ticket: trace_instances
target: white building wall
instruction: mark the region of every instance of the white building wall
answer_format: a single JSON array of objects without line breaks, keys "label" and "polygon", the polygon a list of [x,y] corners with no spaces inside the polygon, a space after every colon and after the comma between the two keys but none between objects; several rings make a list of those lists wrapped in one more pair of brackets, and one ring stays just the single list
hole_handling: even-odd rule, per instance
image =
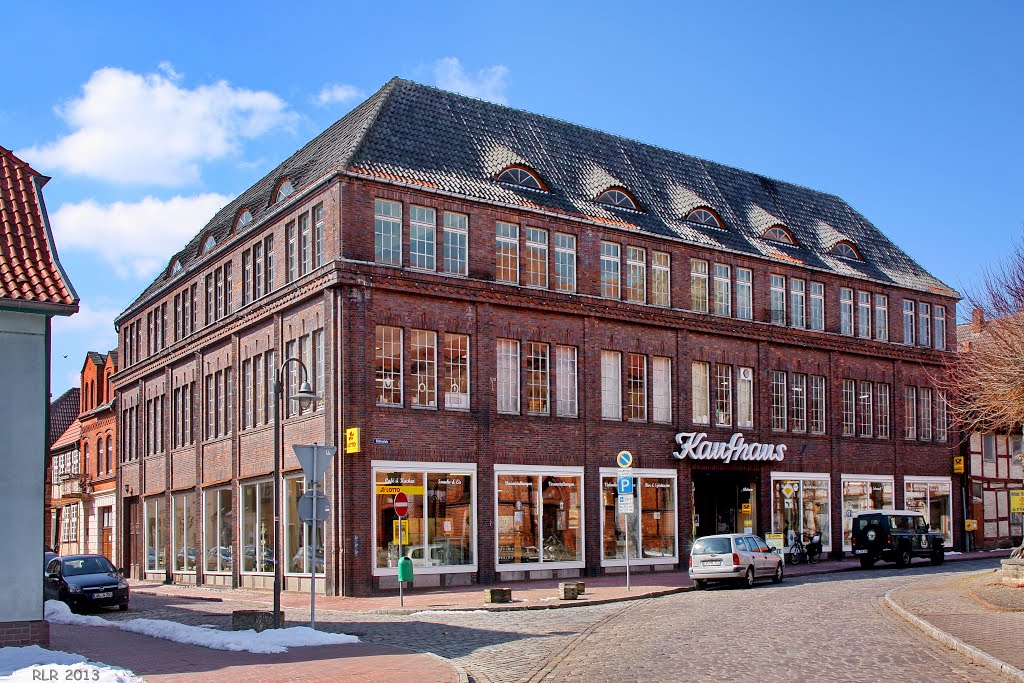
[{"label": "white building wall", "polygon": [[48,403],[46,380],[47,352],[45,335],[48,323],[44,315],[0,311],[0,364],[4,368],[3,389],[0,393],[0,457],[0,519],[4,520],[2,535],[5,557],[3,578],[0,582],[0,622],[42,620],[43,616],[41,583],[44,521],[43,489],[46,446],[45,419]]}]

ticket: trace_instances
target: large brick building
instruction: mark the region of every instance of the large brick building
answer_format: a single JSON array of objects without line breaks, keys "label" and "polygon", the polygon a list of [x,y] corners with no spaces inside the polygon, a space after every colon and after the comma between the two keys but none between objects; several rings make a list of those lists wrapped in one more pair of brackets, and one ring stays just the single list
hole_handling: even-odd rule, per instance
[{"label": "large brick building", "polygon": [[[417,586],[622,571],[627,551],[636,569],[683,567],[693,535],[733,530],[783,534],[784,544],[800,533],[822,532],[826,551],[843,551],[853,510],[882,507],[920,508],[952,546],[960,503],[944,400],[931,384],[950,345],[957,292],[936,280],[840,198],[571,124],[395,79],[221,210],[117,320],[123,369],[116,373],[122,461],[119,484],[127,533],[124,560],[156,578],[224,585],[270,586],[273,567],[271,376],[286,356],[302,358],[323,401],[303,412],[290,403],[284,420],[283,561],[287,589],[300,589],[309,569],[324,569],[324,591],[358,594],[395,586],[399,535],[415,566]],[[295,515],[303,480],[288,444],[339,441],[349,427],[361,428],[361,452],[335,458],[326,484],[333,510],[322,536],[311,542]],[[637,492],[628,552],[623,519],[615,513],[615,457],[623,449],[633,453]],[[391,499],[401,489],[411,500],[410,520],[401,534]],[[182,560],[192,547],[201,559],[194,568]],[[293,392],[299,375],[292,363],[286,381]]]}]

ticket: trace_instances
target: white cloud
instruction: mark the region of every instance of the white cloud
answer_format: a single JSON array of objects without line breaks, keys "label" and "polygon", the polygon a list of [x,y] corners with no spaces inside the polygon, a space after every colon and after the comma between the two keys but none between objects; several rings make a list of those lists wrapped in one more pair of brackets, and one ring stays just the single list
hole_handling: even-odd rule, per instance
[{"label": "white cloud", "polygon": [[[66,367],[70,366],[74,379],[69,383],[73,386],[77,386],[79,382],[78,375],[85,358],[85,352],[89,350],[105,353],[117,347],[117,337],[114,327],[114,319],[121,312],[121,308],[95,307],[87,303],[81,303],[78,312],[71,316],[55,316],[52,325],[53,338],[52,345],[55,362]],[[64,355],[69,356],[65,361]]]},{"label": "white cloud", "polygon": [[509,70],[505,65],[496,65],[478,70],[475,75],[467,73],[458,58],[452,57],[446,57],[435,62],[432,67],[435,83],[440,88],[491,101],[504,104],[506,101],[505,92]]},{"label": "white cloud", "polygon": [[314,99],[315,103],[320,106],[326,106],[332,104],[345,102],[361,96],[360,90],[352,85],[334,83],[325,85]]},{"label": "white cloud", "polygon": [[271,92],[234,88],[224,80],[190,89],[181,86],[181,77],[169,63],[163,62],[158,73],[138,74],[118,68],[105,68],[95,71],[84,85],[82,95],[58,107],[57,114],[66,121],[72,132],[52,142],[17,152],[36,167],[52,173],[54,169],[107,181],[175,186],[197,181],[200,175],[200,164],[238,153],[241,140],[259,136],[274,128],[288,125],[296,118],[283,100]]},{"label": "white cloud", "polygon": [[101,204],[93,200],[64,204],[50,218],[59,250],[77,249],[96,252],[111,266],[118,277],[149,278],[168,263],[170,256],[175,253],[205,225],[218,209],[231,200],[228,196],[212,193],[186,197],[178,196],[165,200],[149,197],[133,203],[121,202]]}]

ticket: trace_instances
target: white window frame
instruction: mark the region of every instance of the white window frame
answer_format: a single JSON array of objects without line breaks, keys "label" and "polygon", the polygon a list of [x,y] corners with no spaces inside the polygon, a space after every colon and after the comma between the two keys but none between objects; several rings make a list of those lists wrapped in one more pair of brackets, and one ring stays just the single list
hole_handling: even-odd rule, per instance
[{"label": "white window frame", "polygon": [[876,412],[877,418],[875,432],[876,437],[882,439],[889,439],[891,436],[891,391],[890,384],[882,382],[875,382]]},{"label": "white window frame", "polygon": [[[402,232],[402,203],[390,200],[375,198],[375,263],[400,267],[402,263],[402,243],[403,239]],[[394,248],[395,236],[392,232],[388,233],[387,237],[391,244],[386,251],[391,254],[397,253],[397,260],[393,257],[389,260],[377,260],[378,240],[383,240],[385,235],[380,224],[388,222],[392,229],[392,224],[397,222],[397,249]],[[398,206],[397,215],[385,214],[378,210],[385,205]],[[288,264],[288,272],[292,273],[292,264],[298,255],[293,249],[291,259]],[[294,239],[295,225],[293,221],[292,226],[292,239]],[[385,251],[381,241],[381,252]],[[297,262],[296,270],[293,274],[297,274]]]},{"label": "white window frame", "polygon": [[[621,421],[623,413],[622,398],[622,356],[621,352],[609,350],[602,350],[600,355],[601,403],[601,420]],[[612,372],[612,364],[614,364],[616,372]]]},{"label": "white window frame", "polygon": [[736,400],[736,427],[752,429],[754,425],[754,377],[753,368],[742,366],[738,368],[736,384],[737,393]]},{"label": "white window frame", "polygon": [[570,345],[555,345],[555,352],[556,416],[561,417],[567,417],[574,418],[578,417],[578,350],[576,346]]},{"label": "white window frame", "polygon": [[[830,534],[835,532],[832,520],[833,506],[831,491],[831,475],[824,473],[788,472],[772,471],[770,475],[769,494],[770,492],[769,521],[773,528],[774,522],[774,480],[793,480],[800,481],[800,495],[802,499],[804,485],[803,480],[826,480],[828,484],[829,496],[828,495],[829,505]],[[832,552],[832,537],[821,537],[822,553]],[[772,528],[773,533],[782,533],[781,529],[777,530]],[[788,544],[788,539],[783,541]]]},{"label": "white window frame", "polygon": [[[520,271],[519,225],[497,220],[495,229],[496,239],[495,268],[495,281],[504,284],[518,284]],[[501,279],[498,262],[502,257],[501,247],[503,246],[509,249],[508,259],[514,262],[514,279]],[[509,234],[504,234],[499,230],[503,227],[508,229]]]},{"label": "white window frame", "polygon": [[874,294],[874,337],[876,341],[888,342],[889,338],[888,297],[886,294]]},{"label": "white window frame", "polygon": [[710,425],[710,363],[706,361],[699,361],[693,360],[691,364],[691,420],[693,424]]},{"label": "white window frame", "polygon": [[671,307],[671,255],[667,252],[656,251],[652,250],[651,255],[652,274],[651,279],[650,304],[665,307]]},{"label": "white window frame", "polygon": [[701,313],[708,313],[709,309],[708,267],[708,261],[701,259],[690,259],[690,310]]},{"label": "white window frame", "polygon": [[[673,499],[675,508],[674,521],[675,554],[671,557],[629,558],[629,566],[674,565],[679,563],[680,547],[679,526],[680,506],[679,501],[678,474],[676,470],[668,469],[632,468],[631,475],[638,480],[634,483],[641,486],[643,478],[654,479],[671,479],[673,483]],[[599,515],[599,526],[601,543],[600,562],[601,567],[624,567],[627,559],[604,559],[603,544],[605,525],[605,515],[602,509]],[[605,478],[616,478],[618,470],[611,467],[600,467],[598,478],[598,486],[600,487]],[[630,532],[640,527],[642,496],[635,495],[635,512],[632,516],[636,521],[636,525],[630,527]],[[603,491],[601,491],[599,500],[603,499]],[[642,542],[638,535],[637,542]]]},{"label": "white window frame", "polygon": [[725,264],[715,263],[713,267],[713,289],[714,311],[714,315],[725,317],[731,317],[732,313],[731,300],[731,269],[729,265]]},{"label": "white window frame", "polygon": [[[468,241],[468,216],[462,213],[445,211],[444,216],[444,222],[442,248],[443,272],[449,275],[464,276],[468,275],[468,262],[469,258]],[[449,258],[450,251],[457,254],[457,258]],[[450,267],[454,265],[458,267],[454,269]]]},{"label": "white window frame", "polygon": [[[577,278],[576,273],[576,249],[577,241],[576,236],[568,233],[555,232],[553,241],[554,245],[553,290],[572,293],[576,291]],[[560,267],[565,269],[567,277],[562,277]]]},{"label": "white window frame", "polygon": [[855,332],[854,329],[854,294],[853,289],[844,287],[840,289],[840,334],[847,336],[853,336]]},{"label": "white window frame", "polygon": [[[858,483],[891,483],[893,499],[892,505],[895,506],[896,490],[894,475],[857,474],[841,474],[841,483],[839,492],[840,504],[845,506],[845,500],[843,497],[843,490],[847,482]],[[842,548],[845,551],[850,551],[853,547],[845,542],[845,529],[842,529],[844,541]],[[845,507],[843,507],[842,518],[844,525],[847,519],[852,519],[852,517],[847,518]]]},{"label": "white window frame", "polygon": [[811,281],[809,284],[809,289],[810,311],[808,323],[808,328],[815,331],[823,331],[825,319],[825,288],[823,283]]},{"label": "white window frame", "polygon": [[626,245],[626,285],[623,292],[624,301],[643,304],[647,302],[647,254],[645,249]]},{"label": "white window frame", "polygon": [[[936,477],[905,475],[903,495],[904,506],[906,509],[906,499],[909,483],[943,484],[949,487],[949,504],[947,508],[947,513],[950,520],[951,527],[950,531],[951,537],[954,532],[955,521],[953,517],[953,500],[955,492],[952,486],[952,482],[951,477]],[[930,510],[930,492],[926,501],[925,510]],[[952,549],[952,538],[946,540],[945,547]],[[930,526],[930,519],[928,519],[929,524]]]},{"label": "white window frame", "polygon": [[[524,226],[523,231],[524,243],[520,261],[520,268],[519,279],[522,286],[534,289],[547,289],[549,281],[548,273],[549,267],[549,234],[547,230],[533,226]],[[525,282],[524,274],[528,277],[535,277],[537,282]],[[532,271],[535,266],[537,271]]]},{"label": "white window frame", "polygon": [[672,420],[672,358],[663,356],[652,356],[652,421],[656,423],[670,424]]},{"label": "white window frame", "polygon": [[946,350],[946,326],[945,307],[937,305],[933,307],[934,335],[933,336],[934,348],[941,351]]},{"label": "white window frame", "polygon": [[740,319],[751,320],[753,316],[752,277],[752,273],[751,269],[743,268],[736,268],[736,317]]},{"label": "white window frame", "polygon": [[[600,293],[602,298],[616,299],[620,298],[622,290],[621,256],[621,244],[601,240],[600,247]],[[614,284],[605,282],[605,273],[614,274],[615,280]]]},{"label": "white window frame", "polygon": [[[501,414],[516,415],[520,414],[521,392],[520,382],[521,360],[521,346],[519,340],[498,337],[496,345],[497,367],[497,390],[496,394],[497,412]],[[507,389],[507,395],[502,394],[503,379]],[[509,350],[515,351],[510,355]]]},{"label": "white window frame", "polygon": [[841,435],[845,437],[856,437],[858,428],[857,421],[857,384],[856,380],[844,378],[841,382],[841,403],[842,425]]},{"label": "white window frame", "polygon": [[805,280],[798,278],[790,278],[790,326],[795,328],[802,329],[806,328],[806,284]]},{"label": "white window frame", "polygon": [[787,324],[786,306],[786,280],[785,276],[777,274],[770,274],[770,324],[784,326]]},{"label": "white window frame", "polygon": [[[778,433],[786,432],[788,428],[788,377],[785,371],[772,370],[771,375],[771,431]],[[776,425],[781,422],[781,426]]]},{"label": "white window frame", "polygon": [[916,316],[915,312],[916,306],[914,301],[909,299],[903,299],[903,344],[912,345],[915,343],[916,335]]},{"label": "white window frame", "polygon": [[857,291],[857,337],[865,339],[871,339],[872,301],[870,292],[862,291]]}]

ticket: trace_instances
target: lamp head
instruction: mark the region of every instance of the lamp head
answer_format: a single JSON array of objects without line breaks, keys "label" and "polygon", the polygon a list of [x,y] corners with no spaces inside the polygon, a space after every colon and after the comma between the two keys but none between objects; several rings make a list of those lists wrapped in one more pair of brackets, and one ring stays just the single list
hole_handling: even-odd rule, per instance
[{"label": "lamp head", "polygon": [[319,400],[319,396],[312,389],[311,384],[307,381],[303,381],[301,384],[299,389],[293,397],[299,404],[300,410],[304,410],[310,406],[315,401]]}]

